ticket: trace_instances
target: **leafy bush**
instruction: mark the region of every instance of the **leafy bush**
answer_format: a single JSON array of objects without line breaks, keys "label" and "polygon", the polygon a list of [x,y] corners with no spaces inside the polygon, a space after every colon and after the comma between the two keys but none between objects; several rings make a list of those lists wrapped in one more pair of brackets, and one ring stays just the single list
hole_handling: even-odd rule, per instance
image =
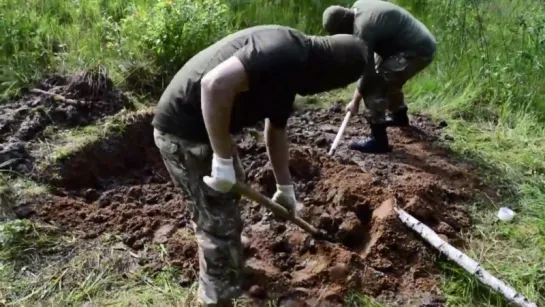
[{"label": "leafy bush", "polygon": [[144,51],[147,58],[152,60],[161,77],[170,78],[194,55],[228,33],[229,32],[228,23],[229,18],[227,6],[218,0],[182,0],[178,1],[160,1],[148,12],[141,10],[121,21],[121,44],[128,46],[135,43],[139,48],[130,48],[134,50],[138,49]]}]

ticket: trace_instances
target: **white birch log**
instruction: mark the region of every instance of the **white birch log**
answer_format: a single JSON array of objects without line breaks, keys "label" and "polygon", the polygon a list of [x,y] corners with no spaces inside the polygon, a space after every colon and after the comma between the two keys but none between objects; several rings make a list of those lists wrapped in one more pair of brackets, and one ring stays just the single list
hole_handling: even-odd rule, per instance
[{"label": "white birch log", "polygon": [[58,101],[60,101],[64,103],[75,105],[81,105],[82,103],[76,100],[67,98],[61,95],[53,93],[39,89],[30,89],[29,91],[32,93],[37,94],[41,94],[49,96]]},{"label": "white birch log", "polygon": [[527,298],[513,289],[505,283],[490,274],[475,261],[439,237],[434,231],[402,209],[398,208],[394,208],[402,222],[417,233],[428,242],[444,254],[451,260],[455,262],[471,274],[479,279],[483,283],[495,290],[503,294],[506,299],[521,307],[538,307],[535,303],[530,302]]}]

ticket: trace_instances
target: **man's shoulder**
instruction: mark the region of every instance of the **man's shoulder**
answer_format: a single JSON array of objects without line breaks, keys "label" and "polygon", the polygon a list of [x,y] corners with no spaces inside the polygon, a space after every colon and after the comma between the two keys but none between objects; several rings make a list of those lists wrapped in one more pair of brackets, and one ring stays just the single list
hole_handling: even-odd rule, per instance
[{"label": "man's shoulder", "polygon": [[292,62],[294,58],[299,59],[304,57],[304,52],[309,46],[308,42],[310,37],[299,31],[290,27],[275,25],[264,25],[251,28],[248,33],[246,47],[236,54],[238,58],[250,59],[258,61],[279,61],[279,63],[286,62]]},{"label": "man's shoulder", "polygon": [[270,34],[275,32],[280,33],[292,33],[298,35],[305,35],[300,31],[296,29],[287,26],[272,24],[268,24],[266,25],[260,25],[251,27],[235,32],[235,34],[253,36],[262,36],[260,35],[266,36]]},{"label": "man's shoulder", "polygon": [[388,1],[382,0],[357,0],[359,1],[355,1],[351,8],[362,8],[371,6],[388,7],[398,7],[397,5]]},{"label": "man's shoulder", "polygon": [[354,3],[352,7],[357,9],[363,11],[363,10],[372,12],[373,11],[379,11],[385,13],[392,12],[396,12],[409,13],[405,9],[398,5],[394,3],[388,1],[382,0],[359,0]]}]

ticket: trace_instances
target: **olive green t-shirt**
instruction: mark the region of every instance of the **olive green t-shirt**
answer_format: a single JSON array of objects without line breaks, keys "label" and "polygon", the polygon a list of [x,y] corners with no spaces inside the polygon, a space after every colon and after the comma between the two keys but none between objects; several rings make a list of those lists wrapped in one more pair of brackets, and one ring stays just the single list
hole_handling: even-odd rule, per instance
[{"label": "olive green t-shirt", "polygon": [[307,95],[325,91],[348,85],[358,79],[365,64],[364,56],[365,46],[361,40],[352,36],[342,37],[333,42],[326,37],[311,37],[289,27],[273,25],[265,25],[250,28],[231,34],[198,53],[186,63],[174,77],[162,95],[156,108],[152,125],[163,132],[170,133],[191,141],[209,143],[201,108],[201,88],[200,83],[203,76],[215,67],[232,56],[236,56],[242,63],[248,76],[249,90],[237,95],[233,104],[229,132],[233,134],[268,118],[273,126],[281,128],[285,127],[293,108],[293,104],[296,94]]},{"label": "olive green t-shirt", "polygon": [[435,38],[425,25],[413,16],[406,10],[390,2],[378,0],[359,0],[353,4],[352,9],[355,9],[354,35],[362,39],[367,43],[369,48],[384,58],[403,51],[409,55],[430,56],[434,54],[436,49],[436,42]]}]

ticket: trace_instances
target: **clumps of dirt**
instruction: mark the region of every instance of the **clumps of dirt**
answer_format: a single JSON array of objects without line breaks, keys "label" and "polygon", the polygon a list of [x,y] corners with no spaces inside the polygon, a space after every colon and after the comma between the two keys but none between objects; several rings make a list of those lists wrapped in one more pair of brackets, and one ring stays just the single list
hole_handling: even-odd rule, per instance
[{"label": "clumps of dirt", "polygon": [[54,76],[38,84],[35,88],[29,89],[25,92],[15,101],[0,105],[0,158],[0,169],[10,169],[22,173],[28,173],[32,168],[33,158],[29,144],[35,143],[39,139],[46,139],[60,133],[60,129],[85,126],[91,124],[105,116],[114,114],[125,108],[131,108],[132,104],[126,95],[122,92],[113,88],[113,84],[103,69],[83,71],[78,74],[67,76]]},{"label": "clumps of dirt", "polygon": [[[347,150],[344,141],[334,157],[327,156],[327,149],[332,140],[331,136],[343,119],[343,114],[333,109],[328,111],[298,113],[289,121],[290,137],[294,144],[290,154],[290,170],[295,181],[297,197],[305,205],[300,216],[340,240],[342,244],[334,244],[314,239],[293,224],[275,216],[262,206],[242,199],[241,208],[245,227],[244,234],[251,240],[245,251],[247,258],[247,275],[245,289],[257,299],[286,298],[301,300],[311,305],[319,301],[341,304],[345,293],[351,290],[377,297],[389,298],[410,297],[423,293],[432,297],[437,297],[438,273],[432,258],[435,253],[422,240],[399,221],[392,208],[396,203],[456,245],[458,231],[470,226],[471,221],[463,203],[477,192],[480,184],[474,171],[468,164],[450,160],[447,151],[432,144],[442,129],[424,117],[413,116],[413,127],[388,129],[394,152],[382,155],[366,155]],[[151,118],[141,117],[133,125],[129,125],[124,133],[110,140],[101,141],[67,157],[58,169],[61,179],[55,182],[55,195],[44,198],[36,209],[36,217],[83,232],[84,237],[93,237],[104,232],[119,232],[124,243],[135,249],[145,249],[152,242],[165,244],[169,252],[169,261],[183,268],[186,281],[194,280],[198,267],[197,251],[183,195],[173,186],[152,140]],[[262,138],[257,133],[246,133],[240,141],[240,152],[249,183],[270,197],[275,192],[275,180]],[[364,137],[368,131],[361,121],[353,120],[346,130],[346,140]]]},{"label": "clumps of dirt", "polygon": [[[143,185],[124,186],[102,191],[91,189],[84,190],[79,193],[69,193],[65,194],[58,192],[43,203],[40,212],[48,212],[44,220],[63,226],[67,226],[73,229],[84,230],[86,238],[95,238],[106,229],[124,233],[124,243],[136,249],[142,248],[144,243],[154,238],[155,231],[160,229],[163,222],[179,228],[186,225],[187,219],[184,215],[183,197],[169,184],[141,184]],[[164,232],[169,235],[165,228],[159,231]],[[161,240],[161,235],[157,233],[157,239]],[[62,210],[59,210],[59,202]]]},{"label": "clumps of dirt", "polygon": [[[469,214],[460,203],[472,196],[460,190],[451,191],[441,174],[417,173],[408,166],[399,166],[404,174],[411,171],[420,179],[406,182],[405,177],[387,173],[389,184],[385,185],[376,182],[373,175],[365,171],[356,164],[349,163],[343,164],[328,156],[323,151],[311,148],[300,147],[292,150],[290,164],[295,179],[299,196],[306,206],[301,215],[304,219],[328,232],[343,244],[337,245],[315,241],[292,224],[274,219],[262,208],[256,206],[245,212],[245,220],[256,222],[248,228],[247,233],[252,239],[256,264],[254,275],[266,275],[252,278],[263,281],[262,286],[274,293],[283,293],[293,297],[307,298],[318,295],[322,285],[330,285],[328,296],[338,302],[348,288],[374,296],[389,293],[429,292],[433,290],[437,282],[436,270],[426,245],[400,222],[392,208],[394,199],[410,213],[422,217],[422,221],[449,240],[456,240],[457,231],[470,225]],[[258,172],[250,173],[250,180],[256,184],[274,182],[272,178],[263,178],[273,176],[267,161],[264,168]],[[347,277],[341,280],[336,272],[332,277],[330,270],[339,265],[347,267]],[[277,268],[268,272],[261,269],[266,266]],[[261,186],[266,193],[271,187]],[[305,293],[298,293],[301,288],[307,289]],[[405,204],[404,199],[411,200]]]}]

